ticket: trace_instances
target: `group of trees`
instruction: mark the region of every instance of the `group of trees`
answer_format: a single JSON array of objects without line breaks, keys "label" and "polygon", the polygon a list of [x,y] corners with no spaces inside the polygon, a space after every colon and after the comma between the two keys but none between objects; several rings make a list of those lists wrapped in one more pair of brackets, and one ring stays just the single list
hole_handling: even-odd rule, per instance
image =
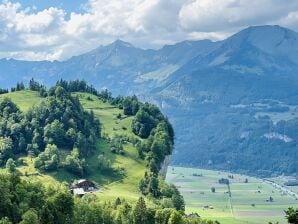
[{"label": "group of trees", "polygon": [[114,153],[124,155],[123,142],[123,140],[121,136],[117,136],[116,134],[116,136],[112,138],[110,142],[111,146],[111,151]]},{"label": "group of trees", "polygon": [[0,95],[3,94],[5,94],[9,92],[9,90],[8,89],[0,88]]},{"label": "group of trees", "polygon": [[156,106],[147,103],[145,104],[141,104],[140,108],[135,117],[132,123],[132,129],[135,134],[144,139],[135,144],[139,154],[140,159],[145,159],[147,166],[149,170],[149,174],[146,174],[140,184],[140,189],[144,195],[149,193],[155,197],[162,197],[158,175],[162,165],[166,157],[172,153],[174,141],[174,132],[172,127],[168,120],[164,117],[160,111]]},{"label": "group of trees", "polygon": [[148,208],[145,201],[142,197],[134,205],[118,198],[114,203],[102,203],[93,195],[87,195],[82,198],[74,198],[68,191],[67,187],[61,186],[58,188],[46,188],[37,182],[29,182],[20,179],[19,175],[13,174],[8,174],[0,173],[0,193],[1,197],[0,204],[0,224],[10,224],[14,223],[27,224],[94,224],[102,223],[111,224],[155,224],[202,224],[207,223],[211,224],[218,222],[205,221],[198,218],[187,218],[182,211],[180,212],[175,209],[163,209],[162,207],[152,208]]},{"label": "group of trees", "polygon": [[[82,174],[84,169],[83,166],[84,163],[83,158],[93,153],[96,149],[97,140],[100,135],[100,124],[92,112],[85,112],[78,99],[73,97],[60,86],[55,86],[47,93],[48,97],[37,106],[24,113],[22,113],[14,103],[9,99],[4,99],[0,104],[0,164],[4,164],[8,158],[11,158],[20,153],[27,153],[31,155],[38,155],[34,165],[38,168],[47,171],[57,169],[59,165],[65,166],[70,171],[76,174]],[[69,157],[65,164],[60,164],[58,149],[74,150],[74,148],[79,152],[72,153]],[[31,85],[36,86],[40,86],[32,81]]]},{"label": "group of trees", "polygon": [[69,81],[64,80],[60,79],[62,80],[57,81],[56,86],[59,86],[63,88],[68,92],[83,92],[90,93],[97,96],[99,95],[99,92],[91,85],[90,87],[85,81],[81,80]]},{"label": "group of trees", "polygon": [[48,144],[45,150],[46,151],[41,152],[35,160],[34,162],[34,166],[39,169],[41,169],[47,171],[55,170],[58,168],[59,162],[59,156],[58,149],[56,145],[52,145]]}]

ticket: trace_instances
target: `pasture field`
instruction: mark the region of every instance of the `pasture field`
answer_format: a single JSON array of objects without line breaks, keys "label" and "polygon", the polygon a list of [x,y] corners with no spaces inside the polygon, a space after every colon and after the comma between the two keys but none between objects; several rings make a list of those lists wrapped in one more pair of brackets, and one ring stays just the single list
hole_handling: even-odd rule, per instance
[{"label": "pasture field", "polygon": [[[293,196],[287,195],[260,179],[237,174],[217,171],[176,167],[169,167],[167,175],[167,181],[176,185],[185,198],[186,204],[186,213],[197,212],[201,217],[209,219],[217,220],[221,223],[226,224],[245,224],[255,224],[273,222],[286,223],[284,210],[290,207],[298,207],[298,202]],[[231,198],[229,195],[228,185],[217,183],[220,178],[227,178],[230,182],[230,186]],[[212,193],[211,188],[215,187],[215,193]],[[274,198],[272,202],[268,201],[270,197]],[[233,176],[233,179],[227,176]],[[247,183],[244,182],[247,178]]]},{"label": "pasture field", "polygon": [[[118,197],[122,197],[135,202],[141,195],[138,189],[138,185],[146,170],[145,162],[139,159],[137,151],[131,144],[124,145],[125,154],[124,156],[111,153],[108,146],[104,147],[105,154],[112,162],[114,168],[123,170],[124,172],[121,176],[111,179],[111,174],[107,174],[105,178],[107,180],[103,184],[101,190],[98,194],[99,197],[104,200],[112,200]],[[123,113],[123,111],[100,100],[96,96],[86,93],[76,93],[85,109],[94,111],[95,116],[99,118],[102,125],[102,135],[105,135],[110,138],[116,135],[123,135],[136,137],[131,130],[131,122],[134,116],[126,117]],[[90,159],[96,160],[97,156],[94,156]],[[105,177],[99,177],[98,182],[103,179]],[[121,114],[121,118],[117,118],[117,114]],[[104,148],[99,147],[100,151]],[[91,160],[88,164],[92,164]]]}]

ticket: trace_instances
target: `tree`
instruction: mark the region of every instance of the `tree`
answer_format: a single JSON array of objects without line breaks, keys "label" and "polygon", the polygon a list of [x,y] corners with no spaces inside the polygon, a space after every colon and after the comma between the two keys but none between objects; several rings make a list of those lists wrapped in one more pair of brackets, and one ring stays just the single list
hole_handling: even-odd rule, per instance
[{"label": "tree", "polygon": [[60,224],[71,223],[71,219],[73,214],[74,206],[74,201],[72,195],[68,192],[64,191],[60,191],[56,193],[53,200],[53,203],[58,214],[57,217],[58,218],[57,223]]},{"label": "tree", "polygon": [[154,197],[158,197],[160,195],[159,184],[158,178],[154,176],[153,175],[150,179],[149,186],[149,191],[153,196]]},{"label": "tree", "polygon": [[16,166],[15,161],[11,158],[9,158],[6,163],[6,168],[10,173],[14,173],[16,170]]},{"label": "tree", "polygon": [[270,202],[273,202],[274,200],[272,196],[270,196],[269,199]]},{"label": "tree", "polygon": [[184,211],[185,209],[185,204],[184,199],[183,197],[175,186],[174,185],[174,190],[172,198],[173,203],[175,208],[179,211]]},{"label": "tree", "polygon": [[74,148],[71,153],[71,154],[66,157],[65,167],[68,171],[77,175],[82,176],[84,172],[84,170],[86,166],[85,159],[80,159],[79,150],[76,148]]},{"label": "tree", "polygon": [[183,224],[183,218],[181,214],[177,211],[176,210],[172,210],[168,223],[169,224]]},{"label": "tree", "polygon": [[31,209],[29,210],[23,214],[22,219],[23,220],[19,223],[22,224],[37,224],[39,223],[38,218],[38,216],[35,210],[33,209]]},{"label": "tree", "polygon": [[65,142],[65,132],[63,124],[60,121],[56,119],[51,123],[45,126],[44,129],[44,142],[48,144],[55,144],[59,147],[64,146]]},{"label": "tree", "polygon": [[60,86],[58,86],[57,88],[56,86],[55,92],[54,92],[56,97],[59,98],[61,98],[65,96],[66,92],[64,88]]},{"label": "tree", "polygon": [[286,219],[288,220],[288,223],[293,224],[297,224],[298,222],[298,209],[295,210],[293,207],[289,207],[291,208],[287,208],[289,209],[285,211],[286,215]]},{"label": "tree", "polygon": [[12,139],[9,137],[0,137],[0,164],[1,164],[3,159],[7,158],[12,152],[13,146]]},{"label": "tree", "polygon": [[107,170],[111,168],[111,164],[110,160],[105,157],[105,156],[101,154],[101,156],[100,154],[97,158],[98,160],[97,164],[98,162],[98,166],[99,170],[103,170],[101,171]]},{"label": "tree", "polygon": [[116,218],[116,223],[123,224],[129,224],[133,223],[132,212],[132,207],[127,203],[125,202],[117,206],[117,212],[115,220]]},{"label": "tree", "polygon": [[29,89],[33,91],[39,91],[39,89],[43,86],[40,84],[32,78],[29,82]]},{"label": "tree", "polygon": [[215,193],[216,190],[215,187],[211,187],[211,192],[214,193]]},{"label": "tree", "polygon": [[0,224],[12,224],[7,217],[5,217],[3,218],[0,219]]},{"label": "tree", "polygon": [[58,168],[59,162],[59,156],[58,149],[56,145],[48,144],[46,147],[45,151],[39,154],[37,158],[35,159],[34,166],[39,169],[47,170],[48,171],[55,170]]},{"label": "tree", "polygon": [[133,214],[133,218],[134,224],[146,224],[147,222],[147,214],[146,216],[147,210],[145,201],[143,197],[140,197],[134,209]]}]

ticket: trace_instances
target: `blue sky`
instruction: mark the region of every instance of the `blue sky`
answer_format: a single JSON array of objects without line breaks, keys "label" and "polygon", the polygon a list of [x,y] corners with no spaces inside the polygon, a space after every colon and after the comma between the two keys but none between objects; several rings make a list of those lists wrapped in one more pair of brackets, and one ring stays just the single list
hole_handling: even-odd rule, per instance
[{"label": "blue sky", "polygon": [[199,40],[204,39],[221,40],[249,26],[264,25],[279,25],[298,31],[298,0],[61,0],[0,0],[0,58],[11,58],[31,60],[64,60],[74,55],[78,55],[93,49],[99,46],[108,44],[117,39],[122,39],[138,47],[147,48],[158,48],[166,44],[171,44],[185,40]]},{"label": "blue sky", "polygon": [[55,7],[64,9],[67,13],[76,12],[83,12],[84,10],[84,4],[88,3],[87,2],[87,0],[13,0],[12,2],[16,3],[17,2],[21,3],[23,7],[36,7],[36,11],[40,11],[51,7]]}]

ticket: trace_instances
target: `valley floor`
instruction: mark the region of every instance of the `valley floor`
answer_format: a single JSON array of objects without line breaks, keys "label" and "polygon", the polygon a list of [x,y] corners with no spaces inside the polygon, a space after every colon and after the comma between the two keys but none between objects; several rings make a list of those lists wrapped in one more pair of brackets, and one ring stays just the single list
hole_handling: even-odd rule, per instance
[{"label": "valley floor", "polygon": [[[176,185],[185,198],[186,204],[186,213],[197,212],[201,217],[209,219],[217,220],[224,224],[242,223],[255,224],[273,222],[286,223],[284,211],[289,207],[298,207],[298,201],[295,195],[290,193],[265,180],[232,173],[216,171],[177,167],[169,167],[167,175],[167,181]],[[229,179],[231,196],[229,196],[229,190],[228,185],[217,183],[220,178],[225,178]],[[215,193],[212,193],[211,188],[215,187]],[[274,198],[272,202],[268,201],[270,197]],[[233,178],[228,178],[228,176],[233,176]],[[273,181],[277,182],[273,179],[269,179]],[[247,183],[244,182],[247,178]],[[295,192],[296,189],[291,189]]]}]

